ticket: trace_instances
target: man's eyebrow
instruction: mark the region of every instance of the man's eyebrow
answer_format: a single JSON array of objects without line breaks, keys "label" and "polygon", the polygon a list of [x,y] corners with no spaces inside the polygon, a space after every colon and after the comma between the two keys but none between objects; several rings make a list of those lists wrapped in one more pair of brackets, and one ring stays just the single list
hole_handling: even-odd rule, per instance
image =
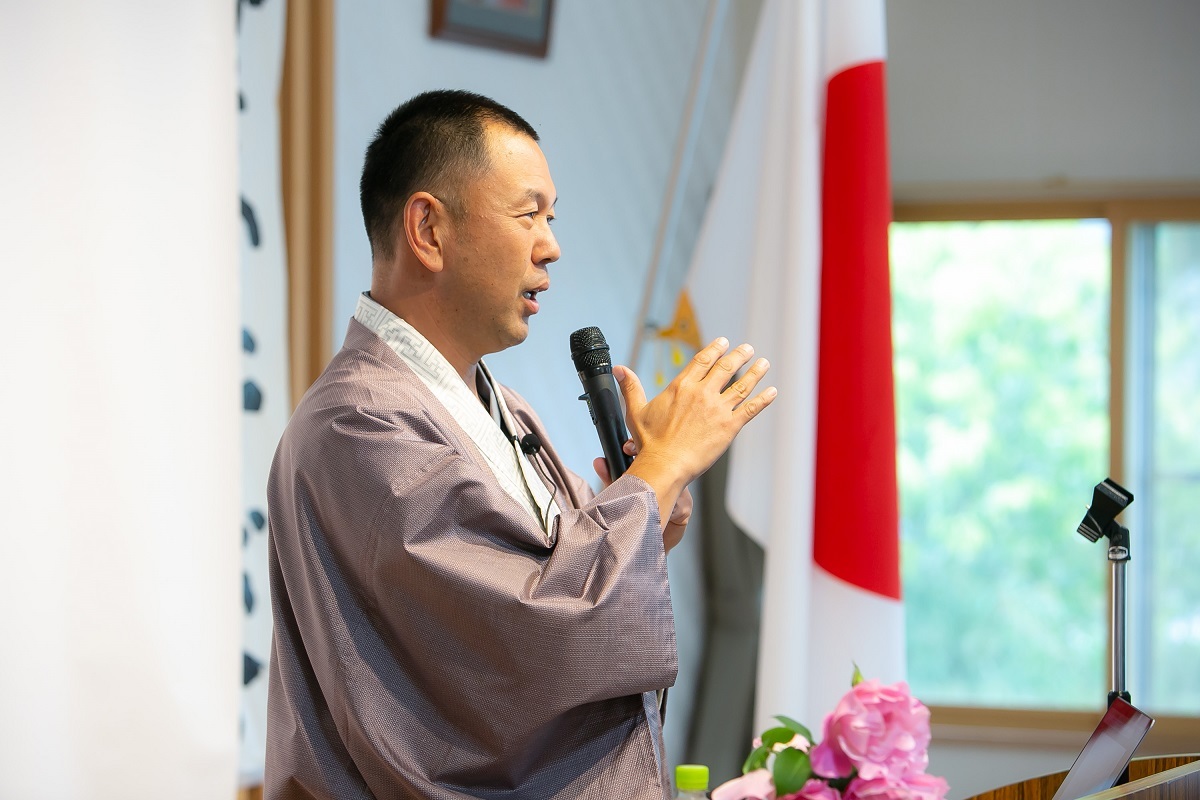
[{"label": "man's eyebrow", "polygon": [[[536,202],[540,205],[542,204],[546,196],[539,190],[535,189],[528,189],[521,198],[524,200],[530,200]],[[552,202],[548,206],[552,208],[557,204],[558,200],[557,195]]]}]

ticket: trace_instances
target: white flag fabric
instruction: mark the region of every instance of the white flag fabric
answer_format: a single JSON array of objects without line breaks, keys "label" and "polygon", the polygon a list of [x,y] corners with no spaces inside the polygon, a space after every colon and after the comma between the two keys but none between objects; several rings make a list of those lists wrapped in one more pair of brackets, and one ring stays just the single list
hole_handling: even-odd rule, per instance
[{"label": "white flag fabric", "polygon": [[894,407],[892,389],[887,228],[890,217],[884,98],[884,9],[882,0],[766,0],[762,12],[721,167],[686,285],[701,338],[751,342],[773,364],[768,379],[781,393],[771,408],[742,432],[732,449],[727,501],[731,516],[767,550],[755,720],[761,730],[773,714],[786,714],[816,728],[849,686],[855,662],[867,676],[890,682],[904,678],[903,609],[900,601]]},{"label": "white flag fabric", "polygon": [[0,566],[0,797],[24,800],[135,800],[139,798],[233,798],[236,794],[240,644],[238,236],[234,3],[205,1],[49,0],[35,3],[5,3],[0,36],[0,216],[5,228],[0,240],[0,360],[4,374],[0,402]]}]

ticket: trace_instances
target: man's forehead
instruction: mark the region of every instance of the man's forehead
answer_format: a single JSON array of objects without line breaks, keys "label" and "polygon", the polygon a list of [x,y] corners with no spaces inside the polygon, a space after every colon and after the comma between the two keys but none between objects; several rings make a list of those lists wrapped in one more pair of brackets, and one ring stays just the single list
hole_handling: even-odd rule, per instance
[{"label": "man's forehead", "polygon": [[541,154],[540,144],[526,133],[508,125],[496,122],[485,123],[485,139],[490,154],[497,155],[510,151],[524,149]]},{"label": "man's forehead", "polygon": [[553,206],[557,201],[548,163],[536,140],[524,133],[504,125],[490,124],[486,127],[490,166],[483,179],[485,184],[491,184],[492,190],[500,188],[499,180],[506,188],[501,192],[514,202],[536,202],[540,207]]}]

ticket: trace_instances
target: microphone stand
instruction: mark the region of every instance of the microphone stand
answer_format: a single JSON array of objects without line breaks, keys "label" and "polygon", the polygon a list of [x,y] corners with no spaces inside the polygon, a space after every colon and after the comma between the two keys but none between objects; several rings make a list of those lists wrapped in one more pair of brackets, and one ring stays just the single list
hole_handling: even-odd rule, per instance
[{"label": "microphone stand", "polygon": [[[1109,542],[1107,557],[1112,566],[1111,599],[1111,663],[1113,687],[1107,698],[1107,706],[1111,706],[1118,697],[1130,703],[1132,698],[1126,689],[1126,611],[1127,607],[1126,566],[1131,557],[1129,530],[1115,520],[1116,516],[1134,500],[1133,495],[1110,478],[1095,487],[1093,501],[1078,528],[1079,533],[1094,543],[1104,536]],[[1125,785],[1129,780],[1127,767],[1115,785]]]},{"label": "microphone stand", "polygon": [[[1126,688],[1126,609],[1127,605],[1126,582],[1126,566],[1131,557],[1129,530],[1114,520],[1106,527],[1105,534],[1109,541],[1107,557],[1112,566],[1111,629],[1111,661],[1113,688],[1108,694],[1107,705],[1111,706],[1117,697],[1131,703],[1131,697]],[[1121,786],[1129,782],[1129,771],[1127,765],[1115,785]]]},{"label": "microphone stand", "polygon": [[1112,599],[1111,648],[1113,687],[1107,698],[1110,706],[1117,696],[1128,702],[1131,700],[1125,684],[1126,646],[1126,566],[1131,557],[1129,530],[1113,520],[1104,533],[1109,540],[1108,559],[1112,565]]}]

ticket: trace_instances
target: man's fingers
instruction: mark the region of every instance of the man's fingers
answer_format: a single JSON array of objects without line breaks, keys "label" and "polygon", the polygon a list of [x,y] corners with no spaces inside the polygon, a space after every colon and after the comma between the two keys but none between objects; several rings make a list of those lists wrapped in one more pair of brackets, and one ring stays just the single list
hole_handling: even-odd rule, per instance
[{"label": "man's fingers", "polygon": [[596,457],[593,462],[593,466],[596,473],[602,482],[602,484],[606,489],[611,483],[611,481],[606,460],[602,457]]},{"label": "man's fingers", "polygon": [[718,391],[722,390],[736,372],[752,358],[754,351],[753,347],[747,343],[743,343],[718,359],[714,368],[710,373],[719,384]]},{"label": "man's fingers", "polygon": [[720,337],[696,353],[685,368],[681,371],[680,376],[690,380],[701,380],[708,375],[719,358],[725,353],[729,346],[728,340],[723,337]]},{"label": "man's fingers", "polygon": [[746,372],[726,388],[722,395],[737,405],[749,397],[770,367],[769,362],[763,358],[758,358]]},{"label": "man's fingers", "polygon": [[778,395],[778,391],[774,386],[770,386],[754,397],[741,404],[736,412],[742,416],[741,425],[743,426],[774,401]]},{"label": "man's fingers", "polygon": [[689,488],[685,487],[674,507],[670,516],[670,520],[674,523],[679,524],[686,524],[690,517],[693,509],[694,501]]},{"label": "man's fingers", "polygon": [[754,349],[750,344],[744,343],[733,349],[728,349],[728,341],[722,337],[697,353],[681,374],[686,379],[698,382],[709,380],[716,386],[716,391],[722,391],[739,370],[753,357]]}]

